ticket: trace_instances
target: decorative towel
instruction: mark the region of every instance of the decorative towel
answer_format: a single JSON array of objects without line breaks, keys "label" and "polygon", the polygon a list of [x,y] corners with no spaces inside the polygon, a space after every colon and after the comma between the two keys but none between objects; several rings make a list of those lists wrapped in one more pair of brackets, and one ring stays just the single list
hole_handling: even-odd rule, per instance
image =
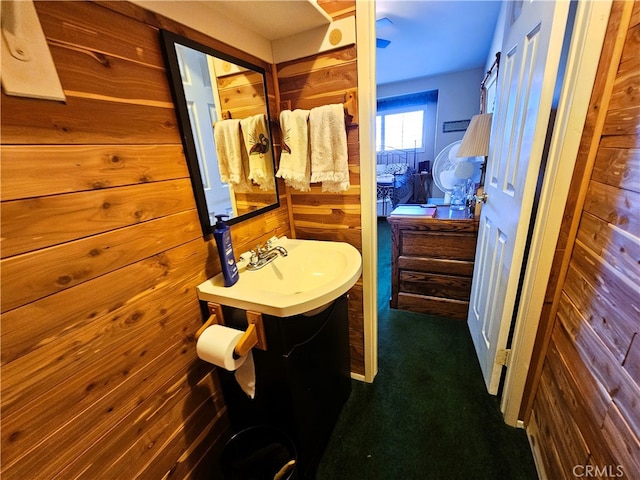
[{"label": "decorative towel", "polygon": [[309,144],[309,131],[308,126],[309,110],[296,109],[295,111],[283,110],[280,114],[280,125],[282,132],[282,149],[279,168],[276,176],[284,179],[287,185],[297,190],[305,192],[310,191],[310,167]]},{"label": "decorative towel", "polygon": [[309,119],[311,162],[311,182],[322,182],[322,192],[339,192],[348,190],[350,186],[349,179],[347,142],[344,109],[343,104],[332,104],[311,109]]},{"label": "decorative towel", "polygon": [[248,179],[252,181],[259,186],[262,191],[275,191],[275,186],[272,150],[269,133],[267,126],[265,115],[253,115],[255,116],[240,120],[241,128],[245,146],[249,161],[249,172]]},{"label": "decorative towel", "polygon": [[246,191],[250,188],[247,181],[248,159],[244,148],[240,124],[240,120],[230,119],[221,121],[214,123],[214,135],[215,145],[221,181],[229,184],[235,191],[242,192]]}]

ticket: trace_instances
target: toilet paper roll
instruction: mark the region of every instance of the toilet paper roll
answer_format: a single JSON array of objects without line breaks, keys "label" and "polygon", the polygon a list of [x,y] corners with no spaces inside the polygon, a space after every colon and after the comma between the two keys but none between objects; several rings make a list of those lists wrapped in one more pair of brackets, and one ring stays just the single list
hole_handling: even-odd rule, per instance
[{"label": "toilet paper roll", "polygon": [[200,359],[231,371],[237,370],[246,360],[246,356],[235,359],[233,352],[244,332],[239,330],[216,324],[205,329],[198,339],[196,346],[197,355]]}]

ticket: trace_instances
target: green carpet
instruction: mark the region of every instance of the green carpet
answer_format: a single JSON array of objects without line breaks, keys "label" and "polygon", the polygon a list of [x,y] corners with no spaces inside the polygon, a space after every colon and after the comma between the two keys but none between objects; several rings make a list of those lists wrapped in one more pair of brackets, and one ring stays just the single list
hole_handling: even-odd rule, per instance
[{"label": "green carpet", "polygon": [[506,426],[499,411],[498,399],[487,394],[473,347],[465,322],[389,309],[390,283],[390,230],[386,221],[379,221],[379,279],[378,283],[379,329],[379,372],[373,384],[354,381],[351,395],[342,412],[318,469],[317,480],[473,479],[536,479],[537,475],[525,431]]}]

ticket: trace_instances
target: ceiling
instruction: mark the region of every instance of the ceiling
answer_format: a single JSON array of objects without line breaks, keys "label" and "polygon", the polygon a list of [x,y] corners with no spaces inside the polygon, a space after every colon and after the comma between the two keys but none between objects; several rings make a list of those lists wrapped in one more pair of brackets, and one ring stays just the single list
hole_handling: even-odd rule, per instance
[{"label": "ceiling", "polygon": [[205,0],[204,4],[214,12],[222,14],[231,19],[242,19],[243,25],[270,40],[286,37],[318,27],[328,25],[332,18],[313,1],[290,1],[284,2],[280,0],[237,0],[233,1],[223,0]]},{"label": "ceiling", "polygon": [[[393,24],[376,27],[376,36],[392,41],[385,49],[376,49],[377,85],[482,67],[486,64],[502,2],[487,0],[376,0],[376,19],[387,17]],[[331,18],[312,0],[301,1],[279,0],[129,0],[148,9],[162,14],[231,45],[244,50],[266,61],[273,61],[272,40],[329,24]],[[232,19],[241,19],[239,23]]]},{"label": "ceiling", "polygon": [[376,51],[377,85],[471,69],[485,66],[489,53],[501,6],[501,1],[475,0],[468,1],[454,0],[376,0],[376,19],[389,18],[393,24],[385,26],[378,24],[376,37],[392,41],[387,47]]}]

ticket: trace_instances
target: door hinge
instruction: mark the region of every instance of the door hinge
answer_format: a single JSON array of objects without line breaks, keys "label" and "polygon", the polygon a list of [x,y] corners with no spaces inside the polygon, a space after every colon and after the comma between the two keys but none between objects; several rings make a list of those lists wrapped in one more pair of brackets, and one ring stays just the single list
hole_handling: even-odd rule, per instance
[{"label": "door hinge", "polygon": [[496,353],[496,356],[495,363],[500,365],[507,366],[508,366],[509,361],[510,357],[511,349],[498,349]]}]

